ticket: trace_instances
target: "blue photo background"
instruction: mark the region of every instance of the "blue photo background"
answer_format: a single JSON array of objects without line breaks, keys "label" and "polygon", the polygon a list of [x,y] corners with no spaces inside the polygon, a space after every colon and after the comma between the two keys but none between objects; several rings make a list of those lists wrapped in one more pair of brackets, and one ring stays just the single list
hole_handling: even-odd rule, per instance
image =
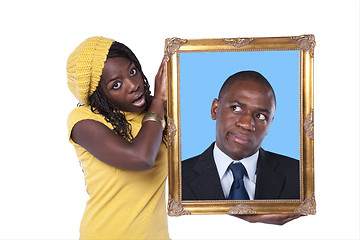
[{"label": "blue photo background", "polygon": [[191,53],[180,53],[180,78],[181,134],[181,156],[182,160],[201,154],[215,139],[215,121],[211,119],[210,110],[213,99],[217,97],[220,89],[224,81],[231,75],[239,71],[250,70],[258,71],[267,78],[275,91],[277,102],[275,117],[268,134],[263,141],[262,147],[266,150],[298,159],[300,158],[299,115],[299,51],[290,50],[288,51],[260,51],[238,52],[213,52]]}]

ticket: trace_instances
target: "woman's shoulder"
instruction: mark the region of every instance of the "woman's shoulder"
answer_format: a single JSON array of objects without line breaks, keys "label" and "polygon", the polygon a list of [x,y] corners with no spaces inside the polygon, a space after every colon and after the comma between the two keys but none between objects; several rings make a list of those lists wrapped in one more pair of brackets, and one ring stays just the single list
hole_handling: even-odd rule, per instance
[{"label": "woman's shoulder", "polygon": [[106,122],[103,115],[96,113],[94,113],[91,109],[91,107],[87,105],[83,105],[75,108],[69,114],[67,122],[68,122],[68,126],[72,126],[76,123],[82,120],[89,119],[98,121],[103,123]]},{"label": "woman's shoulder", "polygon": [[75,114],[83,112],[85,113],[88,112],[92,112],[91,110],[91,106],[89,105],[81,105],[73,109],[70,113],[70,114],[74,114],[75,112]]},{"label": "woman's shoulder", "polygon": [[75,118],[79,118],[89,116],[96,114],[92,112],[90,106],[83,105],[75,108],[71,111],[68,117],[68,119]]}]

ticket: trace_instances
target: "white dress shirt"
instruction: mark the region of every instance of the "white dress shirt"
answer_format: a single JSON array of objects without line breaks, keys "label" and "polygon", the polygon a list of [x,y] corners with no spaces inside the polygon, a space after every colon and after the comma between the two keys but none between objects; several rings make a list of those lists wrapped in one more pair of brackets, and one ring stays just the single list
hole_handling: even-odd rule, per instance
[{"label": "white dress shirt", "polygon": [[248,176],[244,176],[244,184],[250,199],[250,200],[254,200],[255,193],[256,179],[256,169],[259,152],[258,150],[254,155],[240,160],[233,160],[218,148],[216,143],[213,150],[213,155],[218,172],[223,191],[225,197],[227,200],[233,181],[233,175],[231,171],[228,167],[231,163],[239,161],[243,164],[246,169]]}]

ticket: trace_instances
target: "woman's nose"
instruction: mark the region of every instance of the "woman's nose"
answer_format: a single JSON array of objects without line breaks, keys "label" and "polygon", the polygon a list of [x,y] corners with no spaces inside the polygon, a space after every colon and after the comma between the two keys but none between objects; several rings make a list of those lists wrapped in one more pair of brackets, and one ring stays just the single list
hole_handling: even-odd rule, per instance
[{"label": "woman's nose", "polygon": [[128,87],[128,94],[130,94],[137,91],[139,88],[139,84],[138,84],[135,82],[129,79],[126,80]]}]

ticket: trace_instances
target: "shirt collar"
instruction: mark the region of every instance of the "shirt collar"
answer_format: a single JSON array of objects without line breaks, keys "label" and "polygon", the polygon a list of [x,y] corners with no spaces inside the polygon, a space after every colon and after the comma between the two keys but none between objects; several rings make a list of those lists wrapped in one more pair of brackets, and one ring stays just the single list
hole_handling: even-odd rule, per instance
[{"label": "shirt collar", "polygon": [[[237,162],[237,160],[234,160],[227,155],[218,148],[216,142],[213,150],[213,154],[214,158],[217,168],[220,179],[223,177],[227,170],[229,165],[233,162]],[[250,181],[254,182],[255,184],[256,180],[256,169],[259,152],[258,150],[256,153],[249,157],[239,160],[244,166],[246,168]]]},{"label": "shirt collar", "polygon": [[125,116],[126,120],[130,121],[138,117],[141,117],[140,121],[141,119],[142,121],[142,118],[145,113],[146,112],[123,112]]}]

